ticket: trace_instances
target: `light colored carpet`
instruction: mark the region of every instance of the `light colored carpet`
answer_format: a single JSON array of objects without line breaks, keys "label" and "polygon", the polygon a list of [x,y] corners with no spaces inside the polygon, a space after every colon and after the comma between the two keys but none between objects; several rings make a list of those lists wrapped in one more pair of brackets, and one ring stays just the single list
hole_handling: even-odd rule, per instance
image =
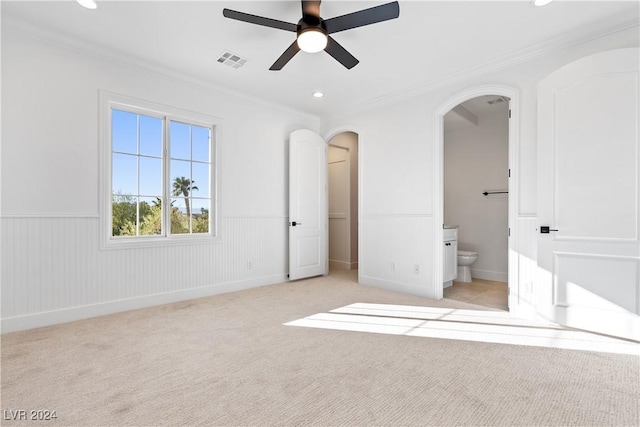
[{"label": "light colored carpet", "polygon": [[72,426],[113,425],[228,425],[232,426],[303,425],[343,426],[492,425],[554,425],[635,426],[640,425],[640,360],[637,356],[454,340],[286,326],[285,323],[359,302],[424,306],[478,307],[449,300],[436,301],[360,286],[346,276],[316,278],[152,308],[2,336],[2,399],[3,419],[10,410],[56,410],[56,422],[2,421],[2,425],[49,425]]}]

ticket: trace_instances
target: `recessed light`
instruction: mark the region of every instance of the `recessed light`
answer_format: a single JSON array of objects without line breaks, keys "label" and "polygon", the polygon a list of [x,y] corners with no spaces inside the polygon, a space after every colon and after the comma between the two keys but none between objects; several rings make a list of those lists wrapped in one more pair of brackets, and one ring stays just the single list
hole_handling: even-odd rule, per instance
[{"label": "recessed light", "polygon": [[317,98],[321,98],[325,95],[322,92],[318,91],[317,91],[312,94],[313,96],[313,97]]},{"label": "recessed light", "polygon": [[532,2],[534,6],[536,6],[540,7],[545,6],[552,2],[552,0],[533,0]]},{"label": "recessed light", "polygon": [[97,8],[97,4],[95,0],[77,0],[78,3],[84,7],[90,9],[95,9]]}]

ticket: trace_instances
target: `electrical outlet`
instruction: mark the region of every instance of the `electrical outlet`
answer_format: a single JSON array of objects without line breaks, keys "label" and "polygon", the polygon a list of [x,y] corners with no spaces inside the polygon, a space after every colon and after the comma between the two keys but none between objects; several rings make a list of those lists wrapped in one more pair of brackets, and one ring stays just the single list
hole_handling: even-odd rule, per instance
[{"label": "electrical outlet", "polygon": [[414,266],[414,273],[416,274],[420,274],[420,265],[416,264]]},{"label": "electrical outlet", "polygon": [[391,271],[396,271],[396,264],[397,263],[393,262],[391,264]]},{"label": "electrical outlet", "polygon": [[253,267],[253,263],[250,261],[248,261],[247,264],[247,269],[252,269]]}]

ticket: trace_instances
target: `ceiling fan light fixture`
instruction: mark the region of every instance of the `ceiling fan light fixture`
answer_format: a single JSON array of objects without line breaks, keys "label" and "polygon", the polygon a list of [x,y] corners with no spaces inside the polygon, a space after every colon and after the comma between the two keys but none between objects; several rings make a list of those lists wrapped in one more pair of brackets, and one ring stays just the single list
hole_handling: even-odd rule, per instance
[{"label": "ceiling fan light fixture", "polygon": [[297,41],[298,46],[302,51],[310,53],[314,53],[319,52],[325,49],[327,45],[328,38],[325,32],[318,28],[309,28],[302,31],[298,34]]},{"label": "ceiling fan light fixture", "polygon": [[552,2],[552,0],[533,0],[532,2],[534,6],[536,6],[540,7],[545,6]]},{"label": "ceiling fan light fixture", "polygon": [[78,3],[82,6],[88,9],[95,9],[97,8],[97,4],[95,0],[77,0]]},{"label": "ceiling fan light fixture", "polygon": [[351,69],[359,63],[354,56],[329,35],[335,33],[394,19],[399,18],[399,5],[397,0],[389,3],[338,16],[325,20],[320,15],[320,0],[302,0],[302,17],[297,24],[223,8],[223,17],[248,23],[296,33],[296,38],[278,58],[268,70],[275,71],[281,70],[300,50],[313,53],[323,50],[347,69]]}]

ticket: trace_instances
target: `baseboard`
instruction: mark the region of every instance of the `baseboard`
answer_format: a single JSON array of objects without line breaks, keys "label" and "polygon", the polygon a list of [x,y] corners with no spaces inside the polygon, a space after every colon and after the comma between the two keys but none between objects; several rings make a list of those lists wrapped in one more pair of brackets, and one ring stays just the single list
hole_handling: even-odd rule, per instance
[{"label": "baseboard", "polygon": [[490,271],[484,270],[475,269],[471,268],[471,274],[472,278],[476,278],[478,279],[496,281],[501,282],[508,283],[508,273]]},{"label": "baseboard", "polygon": [[329,260],[329,267],[334,269],[338,269],[349,270],[350,263],[345,261],[333,260]]},{"label": "baseboard", "polygon": [[362,275],[358,278],[360,284],[372,286],[391,291],[405,293],[418,296],[430,298],[434,299],[433,291],[430,293],[426,287],[422,287],[401,283],[393,282],[382,279]]},{"label": "baseboard", "polygon": [[358,269],[358,263],[356,262],[352,262],[333,260],[329,260],[329,266],[330,268],[339,269],[350,270],[354,270]]},{"label": "baseboard", "polygon": [[275,275],[251,279],[206,286],[173,292],[143,296],[134,298],[113,301],[58,310],[13,317],[2,319],[1,332],[6,333],[54,325],[106,315],[199,298],[254,288],[283,282],[287,281],[286,275]]}]

